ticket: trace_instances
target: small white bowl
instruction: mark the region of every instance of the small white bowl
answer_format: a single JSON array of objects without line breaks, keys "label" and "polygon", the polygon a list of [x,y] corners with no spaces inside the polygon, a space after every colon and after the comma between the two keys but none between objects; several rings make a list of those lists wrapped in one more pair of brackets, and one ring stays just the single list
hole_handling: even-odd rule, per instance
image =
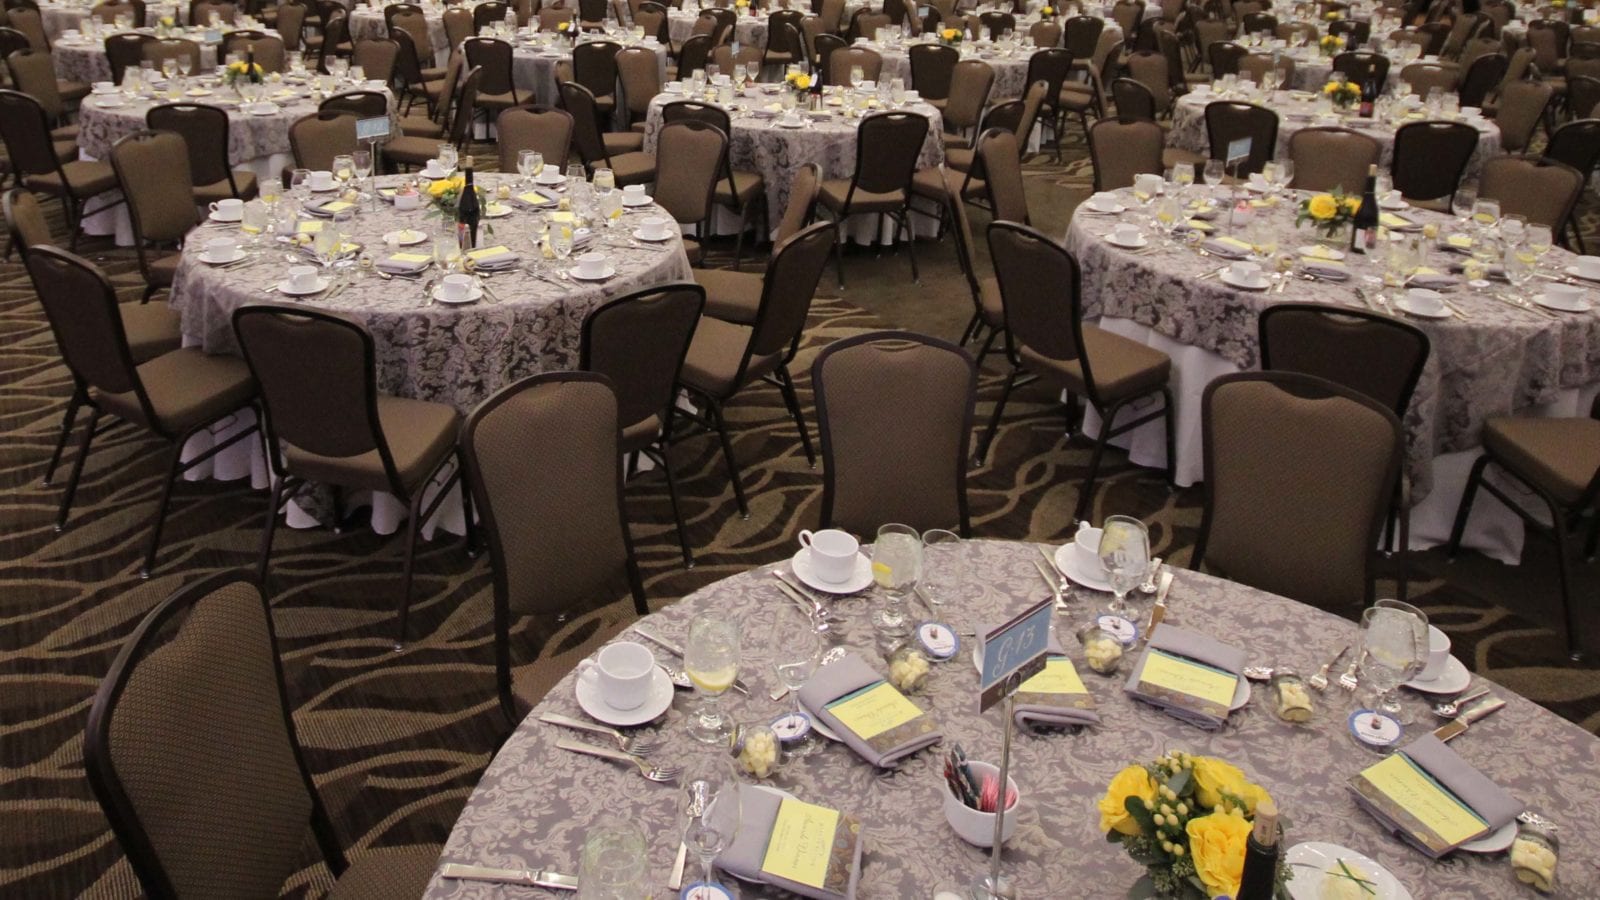
[{"label": "small white bowl", "polygon": [[[981,848],[992,848],[995,813],[977,811],[967,806],[952,793],[948,785],[941,783],[944,813],[948,823],[960,838],[968,843]],[[1021,806],[1022,796],[1016,782],[1008,776],[1008,795],[1011,790],[1017,791],[1017,800],[1008,809],[1003,824],[1002,842],[1008,841],[1014,833]],[[998,768],[989,762],[969,761],[967,765],[980,783],[985,775],[998,776]]]}]

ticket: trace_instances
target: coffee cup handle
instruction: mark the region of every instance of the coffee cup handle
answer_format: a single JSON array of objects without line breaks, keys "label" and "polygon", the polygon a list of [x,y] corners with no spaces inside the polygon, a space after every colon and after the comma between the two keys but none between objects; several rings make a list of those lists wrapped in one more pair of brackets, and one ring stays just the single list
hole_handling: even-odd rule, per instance
[{"label": "coffee cup handle", "polygon": [[594,680],[597,665],[593,660],[587,659],[583,659],[578,662],[577,666],[578,678],[581,680]]},{"label": "coffee cup handle", "polygon": [[804,547],[808,549],[812,548],[812,540],[813,532],[808,529],[802,529],[798,534],[799,543]]},{"label": "coffee cup handle", "polygon": [[218,209],[218,202],[212,202],[208,204],[209,212],[216,212]]}]

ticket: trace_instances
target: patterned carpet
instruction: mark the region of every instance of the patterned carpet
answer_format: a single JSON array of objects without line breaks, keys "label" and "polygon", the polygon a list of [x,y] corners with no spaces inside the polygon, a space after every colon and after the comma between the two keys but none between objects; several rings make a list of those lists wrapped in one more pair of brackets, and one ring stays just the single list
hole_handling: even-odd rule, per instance
[{"label": "patterned carpet", "polygon": [[[70,386],[25,274],[14,260],[0,266],[0,482],[5,524],[0,546],[0,896],[136,896],[136,885],[83,779],[81,734],[92,692],[120,643],[147,610],[180,585],[253,560],[266,499],[241,483],[189,482],[177,490],[157,573],[146,583],[136,575],[145,522],[164,468],[156,443],[118,431],[105,436],[91,456],[69,528],[58,536],[51,527],[58,493],[39,484]],[[343,530],[279,531],[272,580],[276,621],[301,741],[346,846],[354,848],[442,841],[503,732],[493,693],[488,560],[467,561],[457,540],[429,541],[420,550],[411,643],[399,655],[388,650],[400,573],[399,540],[380,538],[359,522]],[[627,501],[651,605],[658,608],[711,581],[789,554],[796,529],[815,523],[822,482],[808,466],[775,388],[751,389],[727,409],[752,506],[748,521],[737,516],[713,439],[686,440],[673,451],[699,565],[681,570],[662,479],[650,472],[629,483]],[[1529,564],[1514,571],[1476,561],[1448,571],[1433,555],[1423,555],[1416,591],[1431,615],[1452,634],[1462,660],[1592,730],[1600,729],[1600,686],[1593,669],[1564,666],[1557,636],[1546,628],[1554,582],[1540,566],[1549,548],[1533,547]],[[974,529],[984,537],[1062,540],[1068,533],[1088,446],[1064,439],[1061,415],[1044,391],[1023,390],[1012,402],[989,464],[970,482]],[[1160,554],[1182,565],[1199,519],[1197,490],[1169,493],[1155,473],[1134,469],[1112,452],[1095,503],[1096,520],[1109,511],[1137,513],[1149,523]],[[597,597],[595,606],[562,624],[527,623],[527,652],[549,684],[632,614],[627,602]],[[965,287],[951,279],[949,241],[921,249],[927,267],[921,286],[905,282],[901,259],[857,253],[851,261],[851,298],[906,291],[935,295],[958,307]],[[825,277],[794,372],[811,422],[808,369],[817,350],[834,339],[891,324],[840,298]],[[1043,222],[1061,222],[1087,188],[1087,164],[1076,148],[1065,167],[1036,161],[1028,167],[1030,198]],[[135,299],[139,279],[129,254],[86,245]],[[285,887],[292,894],[320,894],[326,874],[309,866]],[[997,393],[1000,374],[992,361],[980,387],[980,420]]]}]

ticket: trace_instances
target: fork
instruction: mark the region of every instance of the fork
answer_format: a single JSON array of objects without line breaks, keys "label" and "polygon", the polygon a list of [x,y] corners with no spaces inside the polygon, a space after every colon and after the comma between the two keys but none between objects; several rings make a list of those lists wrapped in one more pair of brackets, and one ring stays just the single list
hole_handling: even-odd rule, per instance
[{"label": "fork", "polygon": [[621,752],[640,757],[647,756],[659,747],[659,741],[639,735],[630,736],[608,727],[553,713],[547,713],[540,716],[542,722],[608,736],[615,740]]},{"label": "fork", "polygon": [[1348,692],[1354,692],[1358,686],[1358,681],[1356,677],[1356,673],[1359,665],[1359,652],[1358,652],[1344,673],[1339,676],[1338,681],[1339,686],[1344,690]]},{"label": "fork", "polygon": [[1308,684],[1315,690],[1321,692],[1326,690],[1329,685],[1328,675],[1330,670],[1349,650],[1349,645],[1345,645],[1335,656],[1326,663],[1314,674],[1308,680]]},{"label": "fork", "polygon": [[633,764],[647,780],[662,783],[669,783],[675,781],[681,773],[681,767],[668,765],[656,765],[632,755],[612,749],[564,739],[557,742],[558,749],[589,755],[614,761]]}]

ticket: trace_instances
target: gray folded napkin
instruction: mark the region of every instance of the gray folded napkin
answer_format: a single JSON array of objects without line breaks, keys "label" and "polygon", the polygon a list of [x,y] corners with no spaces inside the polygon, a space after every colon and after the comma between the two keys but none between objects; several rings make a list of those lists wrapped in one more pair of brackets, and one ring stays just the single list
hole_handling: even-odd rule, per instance
[{"label": "gray folded napkin", "polygon": [[1208,709],[1199,699],[1164,691],[1151,691],[1141,684],[1144,668],[1154,650],[1192,660],[1239,677],[1246,660],[1245,652],[1203,634],[1164,623],[1150,638],[1146,651],[1140,658],[1125,685],[1125,690],[1134,697],[1156,706],[1178,719],[1208,730],[1220,728],[1231,710]]},{"label": "gray folded napkin", "polygon": [[936,724],[926,712],[916,718],[869,739],[862,738],[846,727],[827,708],[828,703],[885,680],[857,654],[850,653],[837,661],[817,670],[799,692],[800,702],[808,713],[839,736],[841,740],[874,766],[889,769],[902,758],[939,742],[943,738]]},{"label": "gray folded napkin", "polygon": [[1459,283],[1460,279],[1454,275],[1442,274],[1418,274],[1412,276],[1407,282],[1407,286],[1434,289],[1439,289],[1453,287]]},{"label": "gray folded napkin", "polygon": [[1251,255],[1252,251],[1249,247],[1242,247],[1219,238],[1213,238],[1202,242],[1201,246],[1210,253],[1226,259],[1243,259]]},{"label": "gray folded napkin", "polygon": [[[1490,833],[1512,822],[1525,809],[1524,805],[1462,758],[1434,735],[1428,734],[1398,751],[1423,771],[1426,775],[1476,813],[1486,824],[1486,829],[1468,840]],[[1432,845],[1398,818],[1399,808],[1387,809],[1357,786],[1365,782],[1359,773],[1349,784],[1359,804],[1392,831],[1430,857],[1437,858],[1453,850],[1465,841],[1450,845]]]},{"label": "gray folded napkin", "polygon": [[[1028,690],[1026,681],[1016,694],[1013,714],[1016,725],[1022,728],[1041,728],[1095,725],[1100,722],[1092,696],[1088,694],[1056,694]],[[1052,632],[1047,643],[1047,665],[1049,657],[1069,658]],[[978,661],[982,662],[984,651],[984,637],[999,625],[989,625],[979,629],[978,646]]]},{"label": "gray folded napkin", "polygon": [[1300,268],[1304,271],[1320,279],[1330,281],[1344,281],[1349,279],[1350,273],[1346,267],[1335,263],[1307,259],[1302,261]]},{"label": "gray folded napkin", "polygon": [[424,270],[432,263],[431,255],[419,253],[415,255],[428,257],[421,260],[413,260],[399,259],[395,257],[389,257],[378,260],[375,265],[379,270],[392,274],[413,274]]},{"label": "gray folded napkin", "polygon": [[[742,783],[739,790],[741,815],[732,843],[717,857],[717,865],[741,879],[770,885],[818,900],[851,900],[855,895],[860,873],[862,846],[860,822],[855,817],[841,813],[833,840],[834,853],[825,876],[823,889],[802,884],[762,870],[773,828],[783,798],[779,791]],[[718,809],[713,805],[710,815],[713,823],[722,821]]]}]

